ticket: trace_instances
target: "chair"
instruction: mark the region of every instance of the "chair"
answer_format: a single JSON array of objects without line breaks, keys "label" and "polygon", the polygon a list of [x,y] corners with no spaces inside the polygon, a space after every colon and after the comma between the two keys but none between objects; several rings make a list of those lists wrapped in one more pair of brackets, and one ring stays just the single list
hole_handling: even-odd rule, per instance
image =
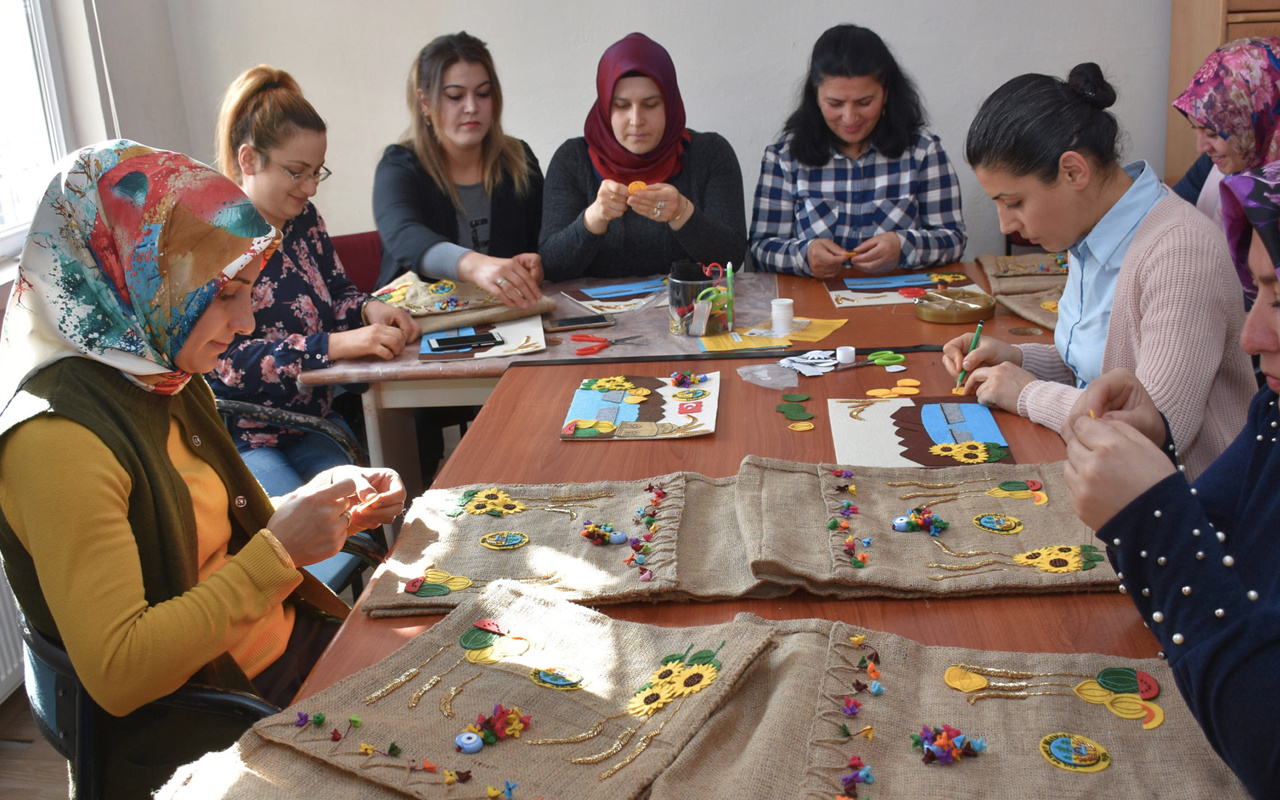
[{"label": "chair", "polygon": [[352,283],[363,292],[370,293],[376,288],[382,261],[382,243],[377,230],[361,233],[330,237],[335,251]]},{"label": "chair", "polygon": [[[107,713],[90,696],[79,681],[65,649],[30,626],[20,612],[18,621],[23,644],[24,682],[34,719],[46,741],[70,762],[74,797],[78,800],[95,800],[105,797],[145,796],[165,782],[177,767],[213,751],[227,748],[258,720],[278,712],[276,707],[253,694],[213,687],[189,685],[142,707],[123,719],[145,725],[147,743],[117,735],[118,718]],[[134,756],[140,751],[145,755],[141,760]]]},{"label": "chair", "polygon": [[[387,556],[385,535],[378,527],[372,532],[359,532],[349,537],[340,552],[329,558],[304,568],[337,594],[349,586],[357,597],[363,590],[363,574],[366,569],[379,565]],[[361,445],[346,431],[328,420],[310,415],[241,401],[217,399],[217,409],[231,430],[231,417],[239,417],[278,426],[317,432],[332,440],[345,450],[350,463],[362,467],[368,467],[368,460]]]}]

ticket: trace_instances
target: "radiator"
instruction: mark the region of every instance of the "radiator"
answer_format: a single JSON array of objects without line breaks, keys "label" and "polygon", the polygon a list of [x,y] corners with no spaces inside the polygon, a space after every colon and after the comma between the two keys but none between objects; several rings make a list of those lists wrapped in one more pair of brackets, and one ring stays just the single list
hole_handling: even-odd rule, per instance
[{"label": "radiator", "polygon": [[19,631],[16,601],[2,570],[0,570],[0,703],[6,699],[23,684],[22,644]]}]

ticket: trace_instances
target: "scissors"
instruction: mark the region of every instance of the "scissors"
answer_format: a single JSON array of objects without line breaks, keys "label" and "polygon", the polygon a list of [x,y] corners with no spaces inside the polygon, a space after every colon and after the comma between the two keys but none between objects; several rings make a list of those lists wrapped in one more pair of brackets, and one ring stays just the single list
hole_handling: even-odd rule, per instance
[{"label": "scissors", "polygon": [[592,342],[598,343],[575,350],[575,354],[579,356],[597,354],[612,344],[626,344],[643,345],[644,341],[634,341],[643,339],[640,335],[625,337],[618,339],[610,339],[588,334],[575,334],[570,337],[571,341]]},{"label": "scissors", "polygon": [[888,366],[904,363],[905,359],[905,355],[888,350],[880,350],[868,354],[865,360],[858,361],[847,365],[838,365],[836,369],[840,370],[867,365]]}]

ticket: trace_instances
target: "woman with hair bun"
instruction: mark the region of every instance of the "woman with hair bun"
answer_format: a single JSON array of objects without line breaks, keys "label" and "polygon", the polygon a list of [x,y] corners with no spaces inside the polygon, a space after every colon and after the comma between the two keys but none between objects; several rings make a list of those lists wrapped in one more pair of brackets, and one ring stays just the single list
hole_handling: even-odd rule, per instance
[{"label": "woman with hair bun", "polygon": [[[253,288],[254,331],[238,335],[207,377],[216,395],[318,416],[346,428],[346,424],[333,410],[334,388],[299,384],[300,372],[327,367],[333,360],[365,356],[391,359],[420,336],[420,328],[406,312],[392,307],[357,289],[347,277],[319,214],[310,201],[330,172],[324,165],[327,144],[326,125],[289,74],[264,64],[245,71],[228,88],[220,111],[216,137],[219,169],[241,187],[261,215],[283,233],[283,241]],[[326,437],[238,418],[233,421],[237,445],[243,458],[270,496],[284,496],[325,470],[348,462],[345,452]]]},{"label": "woman with hair bun", "polygon": [[1051,251],[1067,250],[1070,271],[1059,306],[1054,344],[1011,345],[987,336],[970,352],[967,333],[944,345],[944,362],[952,375],[969,374],[963,390],[987,406],[997,406],[1058,431],[1083,389],[1104,372],[1120,367],[1135,373],[1168,421],[1191,478],[1222,452],[1243,423],[1254,384],[1247,357],[1236,345],[1245,316],[1234,268],[1222,236],[1211,221],[1165,187],[1145,160],[1121,166],[1118,150],[1119,125],[1108,109],[1117,96],[1095,63],[1075,66],[1067,82],[1048,75],[1026,74],[1010,80],[984,101],[967,134],[966,156],[978,180],[996,204],[1003,233],[1017,233]]},{"label": "woman with hair bun", "polygon": [[824,32],[815,43],[799,103],[785,124],[783,140],[768,147],[763,158],[751,226],[751,253],[762,270],[831,279],[848,267],[879,274],[898,267],[919,268],[959,261],[966,243],[958,178],[937,136],[924,129],[925,113],[916,88],[877,33],[855,25],[839,25]]},{"label": "woman with hair bun", "polygon": [[464,280],[487,290],[507,305],[526,308],[541,296],[542,263],[537,251],[542,209],[543,177],[536,158],[526,143],[502,132],[503,95],[493,61],[484,42],[464,32],[439,36],[420,50],[410,70],[407,95],[412,121],[406,140],[387,147],[375,172],[373,200],[375,220],[384,246],[379,286],[408,271],[430,279]]}]

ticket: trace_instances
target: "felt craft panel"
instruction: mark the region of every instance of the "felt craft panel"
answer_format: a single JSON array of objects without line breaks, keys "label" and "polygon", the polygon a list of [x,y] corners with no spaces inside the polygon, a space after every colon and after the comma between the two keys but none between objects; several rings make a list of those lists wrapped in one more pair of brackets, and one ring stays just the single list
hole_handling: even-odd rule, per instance
[{"label": "felt craft panel", "polygon": [[[423,335],[420,345],[419,361],[441,361],[489,358],[539,352],[546,349],[546,340],[540,317],[534,316],[519,319],[446,330]],[[483,334],[496,331],[503,339],[502,344],[485,347],[469,348],[465,351],[435,352],[430,350],[428,339],[459,335]]]},{"label": "felt craft panel", "polygon": [[1017,315],[1049,329],[1056,328],[1057,314],[1042,307],[1042,303],[1059,301],[1066,282],[1067,268],[1056,261],[1053,254],[1044,253],[1013,256],[979,255],[978,260],[987,277],[995,299]]},{"label": "felt craft panel", "polygon": [[571,288],[564,290],[564,294],[572,300],[595,313],[604,313],[617,314],[636,309],[655,293],[660,293],[651,305],[663,308],[667,303],[667,288],[663,278],[649,280],[631,281],[580,288]]},{"label": "felt craft panel", "polygon": [[[1245,798],[1248,793],[1212,750],[1177,691],[1170,669],[1160,660],[1129,660],[1101,655],[1026,654],[924,646],[901,637],[822,620],[760,621],[777,629],[774,644],[751,675],[650,788],[649,800],[685,800],[696,797],[831,799],[839,795],[861,797],[978,798],[1020,800],[1025,798],[1176,797]],[[1155,701],[1166,714],[1162,726],[1144,731],[1140,720],[1121,719],[1101,705],[1090,705],[1072,694],[1070,687],[1087,678],[1066,676],[1035,678],[1033,684],[1067,684],[1033,689],[1067,694],[1016,699],[985,699],[969,705],[967,696],[942,682],[946,667],[961,663],[1036,673],[1077,673],[1091,677],[1106,667],[1133,667],[1156,677],[1162,690]],[[1102,744],[1114,761],[1106,770],[1091,774],[1071,773],[1050,765],[1037,749],[1041,737],[1058,731],[1080,734]],[[950,765],[924,764],[909,738],[927,724],[934,728],[946,724],[987,742],[983,754]],[[853,680],[871,683],[857,661],[871,652],[849,641],[856,634],[879,653],[883,695],[852,691]],[[871,768],[875,781],[846,792],[840,778],[850,774],[849,759],[856,754]],[[842,722],[853,732],[873,725],[873,738],[840,736]],[[845,696],[863,703],[856,717],[843,714]]]},{"label": "felt craft panel", "polygon": [[[945,469],[853,468],[850,479],[831,474],[841,466],[806,464],[749,456],[741,464],[737,489],[739,524],[750,547],[751,570],[758,579],[771,583],[802,587],[816,594],[841,597],[930,597],[1113,589],[1120,582],[1089,531],[1072,512],[1060,464],[959,466]],[[893,519],[925,505],[950,525],[937,538],[924,531],[893,531]],[[1022,522],[1018,533],[995,533],[975,526],[973,519],[996,513]],[[1046,502],[1028,492],[1003,492],[998,485],[1006,481],[1037,481]],[[844,517],[840,512],[846,500],[856,504],[857,512]],[[860,569],[851,563],[857,554],[865,554],[868,562]],[[848,537],[857,539],[853,554],[844,551]],[[856,496],[839,487],[855,485]],[[939,543],[959,554],[948,554]],[[888,486],[892,482],[918,485]],[[860,542],[870,536],[869,547]]]},{"label": "felt craft panel", "polygon": [[993,442],[1004,448],[1004,455],[997,460],[1001,463],[1017,463],[990,409],[977,403],[973,396],[953,396],[932,398],[909,397],[828,399],[828,410],[837,461],[849,465],[883,467],[906,467],[915,466],[946,467],[964,463],[955,457],[930,452],[935,445],[973,441],[982,443]]},{"label": "felt craft panel", "polygon": [[[952,288],[962,288],[981,293],[981,287],[977,285],[964,273],[950,270],[932,270],[928,272],[915,272],[898,274],[867,276],[857,273],[858,277],[848,277],[842,276],[825,280],[824,285],[831,297],[835,306],[839,308],[880,305],[913,304],[919,290],[934,290],[940,282]],[[905,294],[900,289],[908,290]]]},{"label": "felt craft panel", "polygon": [[[163,800],[218,797],[295,800],[329,797],[485,797],[488,785],[501,790],[508,779],[519,784],[514,797],[685,799],[692,797],[829,800],[837,795],[882,797],[1067,798],[1190,797],[1247,798],[1244,788],[1214,753],[1183,703],[1165,662],[1089,654],[1032,654],[925,646],[901,637],[824,620],[769,621],[742,613],[730,624],[692,628],[667,628],[615,621],[535,589],[495,584],[381,662],[258,724],[232,748],[183,767],[157,796]],[[680,708],[663,707],[617,754],[595,765],[572,764],[566,759],[604,752],[634,716],[607,721],[600,735],[575,744],[534,746],[532,739],[570,737],[615,714],[666,654],[720,645],[717,678]],[[1077,697],[1071,687],[1113,666],[1142,670],[1158,680],[1164,723],[1151,730]],[[467,664],[446,675],[413,710],[404,701],[421,683],[458,660],[459,638],[478,618],[492,618],[535,644],[525,653],[484,667]],[[471,756],[456,752],[451,743],[465,725],[499,701],[533,717],[519,740],[501,740]],[[988,698],[976,701],[943,683],[946,668],[959,664],[1033,674],[1019,699]],[[1113,759],[1108,769],[1088,775],[1051,767],[1038,750],[1041,737],[1061,730],[1097,741]],[[909,738],[923,727],[947,724],[986,741],[986,751],[950,765],[924,764]],[[580,691],[561,692],[533,685],[528,670],[554,662],[580,668],[587,683]],[[410,758],[429,758],[438,773],[415,772],[418,780],[442,782],[443,770],[471,769],[470,784],[403,786]],[[337,743],[295,725],[298,712],[323,712],[345,736]],[[605,780],[599,777],[669,714],[669,722],[634,761]],[[848,791],[840,784],[855,754],[873,770],[875,783]],[[362,700],[438,652],[414,677],[369,707]],[[883,694],[855,690],[854,680],[870,685],[871,677],[858,661],[876,652]],[[470,678],[451,703],[457,717],[447,720],[440,711],[440,694]],[[393,738],[403,751],[398,761],[382,753]],[[863,704],[855,717],[844,714],[846,696]],[[870,725],[872,735],[841,736],[842,722],[852,734]],[[358,755],[359,743],[373,744],[374,755]],[[361,728],[347,730],[351,715],[361,718]]]},{"label": "felt craft panel", "polygon": [[721,389],[720,373],[705,373],[705,380],[687,387],[673,386],[670,379],[644,376],[616,375],[585,381],[576,389],[561,430],[560,439],[568,441],[595,440],[651,440],[704,435],[714,433]]},{"label": "felt craft panel", "polygon": [[[1058,318],[1056,306],[1062,295],[1062,287],[1055,287],[1038,292],[1017,294],[997,295],[995,300],[1017,315],[1049,330],[1055,330]],[[1053,304],[1047,309],[1044,304]]]},{"label": "felt craft panel", "polygon": [[[385,659],[289,709],[259,722],[245,738],[258,736],[295,753],[289,783],[306,786],[323,796],[338,796],[327,782],[337,771],[364,783],[347,797],[385,796],[378,789],[393,789],[412,797],[483,797],[489,785],[501,790],[507,780],[520,784],[516,797],[631,798],[640,796],[748,674],[772,638],[772,629],[752,619],[699,628],[660,628],[618,621],[509,582],[501,582],[470,598],[440,622]],[[624,713],[634,693],[648,682],[667,655],[717,649],[718,673],[702,690],[666,704],[648,718]],[[512,636],[524,637],[531,644],[526,652],[484,666],[463,661],[409,709],[407,702],[417,688],[461,658],[460,638],[480,619],[493,619]],[[498,703],[532,717],[521,737],[501,739],[472,755],[456,751],[454,740],[479,714],[490,715]],[[568,667],[582,672],[583,689],[562,691],[536,685],[529,677],[533,668]],[[615,755],[595,764],[571,764],[566,759],[602,753],[627,729],[639,726],[635,736]],[[601,774],[625,758],[648,732],[661,731],[634,761],[604,780]],[[604,721],[601,734],[577,743],[531,746],[530,741],[572,737]],[[363,700],[415,667],[421,673],[370,705]],[[444,770],[470,770],[470,783],[444,787]],[[326,714],[324,727],[295,725],[298,712]],[[452,701],[453,719],[442,714],[441,698],[466,680]],[[410,758],[420,767],[424,757],[437,766],[440,772],[409,771]],[[386,754],[392,740],[403,751],[397,758]],[[373,755],[359,753],[361,743],[373,744]],[[335,726],[344,736],[336,743],[328,735]],[[352,715],[361,719],[360,728],[347,729]]]}]

